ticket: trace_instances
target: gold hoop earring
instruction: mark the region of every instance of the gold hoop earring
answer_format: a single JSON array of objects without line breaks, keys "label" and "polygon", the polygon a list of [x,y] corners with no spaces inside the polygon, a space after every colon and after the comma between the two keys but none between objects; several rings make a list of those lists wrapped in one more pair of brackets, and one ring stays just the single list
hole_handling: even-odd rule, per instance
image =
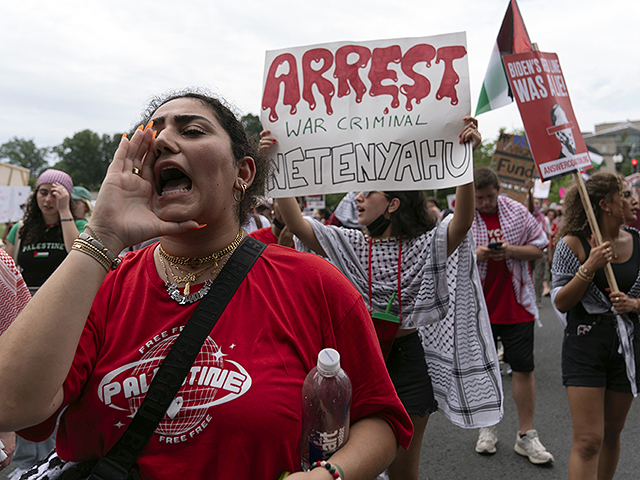
[{"label": "gold hoop earring", "polygon": [[245,196],[246,192],[246,188],[247,188],[245,184],[242,184],[241,187],[242,192],[241,193],[241,197],[238,199],[236,195],[236,192],[240,191],[234,189],[233,196],[234,200],[238,203],[241,203],[243,200]]}]

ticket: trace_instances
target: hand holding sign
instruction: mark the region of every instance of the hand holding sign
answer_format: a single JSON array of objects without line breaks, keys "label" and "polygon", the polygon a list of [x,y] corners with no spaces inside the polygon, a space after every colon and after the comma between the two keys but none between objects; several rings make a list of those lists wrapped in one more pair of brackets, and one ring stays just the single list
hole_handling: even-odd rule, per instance
[{"label": "hand holding sign", "polygon": [[[277,138],[277,145],[268,152],[275,169],[274,180],[268,185],[269,193],[273,197],[354,191],[365,189],[388,190],[409,190],[455,186],[472,181],[472,144],[480,143],[471,126],[457,138],[470,111],[466,40],[464,33],[415,39],[382,40],[355,44],[347,42],[301,47],[267,53],[264,83],[262,125]],[[263,136],[261,148],[270,146]]]}]

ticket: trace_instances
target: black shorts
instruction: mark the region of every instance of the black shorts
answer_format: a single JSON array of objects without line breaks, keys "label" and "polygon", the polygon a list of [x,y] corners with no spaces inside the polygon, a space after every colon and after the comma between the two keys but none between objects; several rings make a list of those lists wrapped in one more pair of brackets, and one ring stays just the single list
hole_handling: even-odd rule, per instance
[{"label": "black shorts", "polygon": [[[563,385],[568,386],[573,386],[603,388],[622,393],[631,393],[631,386],[626,373],[626,366],[624,356],[618,352],[619,340],[617,333],[615,316],[609,315],[583,315],[569,319],[564,336],[562,350],[562,369]],[[633,347],[635,352],[636,366],[636,371],[639,372],[640,336],[640,329],[636,320],[634,324],[634,336]]]},{"label": "black shorts", "polygon": [[535,321],[530,321],[526,322],[513,324],[491,324],[492,332],[495,344],[499,336],[504,348],[504,358],[505,362],[509,363],[514,372],[532,372],[534,368],[533,345],[534,347],[534,329]]},{"label": "black shorts", "polygon": [[429,376],[422,343],[418,331],[402,337],[396,338],[392,346],[386,363],[389,374],[399,398],[409,415],[417,415],[421,417],[436,412],[438,407],[434,395],[430,376]]}]

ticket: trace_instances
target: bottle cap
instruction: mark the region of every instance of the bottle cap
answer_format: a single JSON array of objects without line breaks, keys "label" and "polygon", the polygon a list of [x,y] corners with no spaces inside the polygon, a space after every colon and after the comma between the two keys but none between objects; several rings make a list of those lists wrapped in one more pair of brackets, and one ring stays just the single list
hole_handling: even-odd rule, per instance
[{"label": "bottle cap", "polygon": [[339,372],[340,368],[340,354],[334,349],[330,348],[322,349],[318,355],[317,369],[320,374],[324,376],[335,376]]}]

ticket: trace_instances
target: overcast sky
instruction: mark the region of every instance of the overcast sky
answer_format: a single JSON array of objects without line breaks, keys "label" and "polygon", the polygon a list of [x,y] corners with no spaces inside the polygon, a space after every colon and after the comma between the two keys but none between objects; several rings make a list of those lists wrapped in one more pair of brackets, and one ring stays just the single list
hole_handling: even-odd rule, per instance
[{"label": "overcast sky", "polygon": [[[55,146],[78,131],[90,129],[101,134],[125,132],[132,126],[151,95],[186,86],[202,86],[210,88],[235,104],[240,112],[259,114],[265,51],[318,43],[426,36],[466,30],[473,113],[492,49],[509,0],[325,0],[316,2],[295,0],[248,1],[194,0],[177,1],[23,0],[15,2],[2,1],[0,28],[0,145],[15,136],[34,140],[38,147]],[[519,6],[531,39],[541,50],[558,54],[581,131],[592,131],[597,123],[640,119],[640,3],[636,0],[519,0]],[[499,128],[523,128],[515,104],[479,116],[481,131],[486,139],[495,139]]]}]

